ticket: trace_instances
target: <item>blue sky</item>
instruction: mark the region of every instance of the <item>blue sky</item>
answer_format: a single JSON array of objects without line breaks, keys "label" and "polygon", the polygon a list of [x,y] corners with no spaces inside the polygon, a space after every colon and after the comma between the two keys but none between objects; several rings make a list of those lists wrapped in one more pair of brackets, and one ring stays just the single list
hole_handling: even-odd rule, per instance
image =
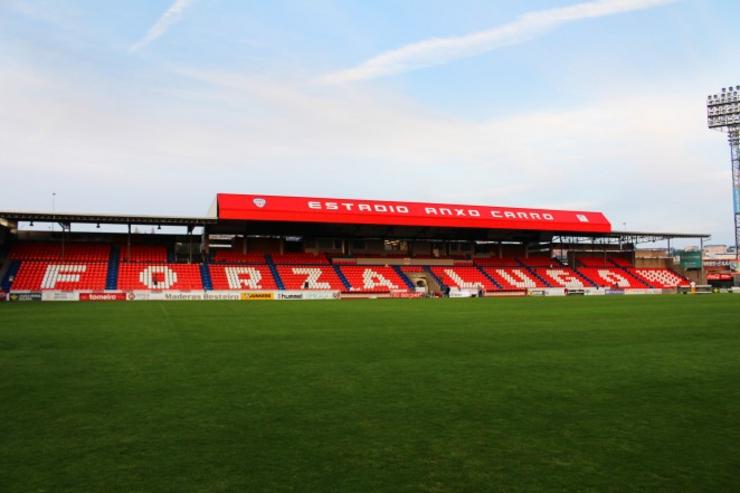
[{"label": "blue sky", "polygon": [[47,210],[56,191],[58,210],[159,214],[203,214],[216,192],[331,196],[596,210],[605,212],[616,227],[642,230],[708,232],[716,243],[731,241],[732,211],[728,146],[721,134],[705,129],[705,95],[740,81],[738,58],[740,3],[728,0],[470,1],[304,1],[242,2],[221,0],[94,2],[0,0],[0,166],[4,179],[0,209]]}]

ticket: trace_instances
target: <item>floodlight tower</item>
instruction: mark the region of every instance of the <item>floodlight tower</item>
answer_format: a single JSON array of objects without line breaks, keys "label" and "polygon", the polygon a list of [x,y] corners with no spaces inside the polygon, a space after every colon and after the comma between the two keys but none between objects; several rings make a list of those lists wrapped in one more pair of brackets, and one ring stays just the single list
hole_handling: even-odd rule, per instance
[{"label": "floodlight tower", "polygon": [[722,88],[721,93],[710,95],[707,99],[707,108],[708,128],[727,132],[731,155],[731,162],[733,185],[734,222],[735,232],[735,248],[736,258],[740,258],[740,128],[740,85],[734,87]]}]

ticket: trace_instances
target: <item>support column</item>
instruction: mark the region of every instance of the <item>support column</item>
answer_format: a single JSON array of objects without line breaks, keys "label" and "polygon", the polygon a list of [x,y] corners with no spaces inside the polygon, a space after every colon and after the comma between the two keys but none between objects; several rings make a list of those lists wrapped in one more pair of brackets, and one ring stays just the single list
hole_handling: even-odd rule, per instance
[{"label": "support column", "polygon": [[192,263],[192,234],[194,227],[190,225],[187,226],[188,248],[188,263]]},{"label": "support column", "polygon": [[203,227],[203,231],[201,235],[201,240],[199,249],[201,254],[201,260],[205,262],[205,260],[209,254],[208,230],[208,226],[204,224]]},{"label": "support column", "polygon": [[704,239],[700,237],[700,284],[704,285],[706,282],[704,269],[703,254]]},{"label": "support column", "polygon": [[731,154],[731,160],[733,184],[733,193],[735,246],[736,259],[740,258],[740,131],[735,127],[728,135]]},{"label": "support column", "polygon": [[130,261],[131,255],[131,225],[129,222],[127,225],[127,247],[126,262]]},{"label": "support column", "polygon": [[61,229],[61,257],[63,261],[65,258],[65,223],[61,222],[60,221]]}]

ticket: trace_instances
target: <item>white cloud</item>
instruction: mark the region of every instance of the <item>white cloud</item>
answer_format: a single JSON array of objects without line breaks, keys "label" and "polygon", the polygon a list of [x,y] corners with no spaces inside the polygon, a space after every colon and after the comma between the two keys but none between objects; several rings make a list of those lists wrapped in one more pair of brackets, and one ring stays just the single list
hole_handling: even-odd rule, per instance
[{"label": "white cloud", "polygon": [[603,210],[616,226],[625,221],[630,229],[713,232],[725,239],[731,230],[729,178],[724,141],[704,128],[703,98],[694,98],[697,88],[620,93],[611,89],[605,99],[569,109],[540,111],[479,121],[451,118],[394,95],[359,87],[321,88],[225,73],[183,71],[196,85],[182,79],[162,93],[138,94],[135,101],[122,100],[122,92],[97,92],[57,76],[32,71],[0,72],[0,149],[0,166],[7,182],[16,184],[0,196],[0,209],[44,209],[52,186],[64,198],[65,210],[203,214],[214,194],[220,191],[339,196],[521,206]]},{"label": "white cloud", "polygon": [[179,21],[184,12],[193,2],[193,0],[175,0],[148,31],[145,36],[130,47],[130,51],[133,52],[140,50],[161,36],[174,24]]},{"label": "white cloud", "polygon": [[407,72],[420,68],[443,64],[458,59],[475,56],[501,47],[520,43],[533,38],[561,25],[574,21],[657,7],[676,2],[678,0],[597,0],[568,6],[526,13],[512,22],[483,31],[456,37],[433,38],[409,44],[376,56],[354,67],[324,75],[319,81],[329,84],[345,83],[375,78]]}]

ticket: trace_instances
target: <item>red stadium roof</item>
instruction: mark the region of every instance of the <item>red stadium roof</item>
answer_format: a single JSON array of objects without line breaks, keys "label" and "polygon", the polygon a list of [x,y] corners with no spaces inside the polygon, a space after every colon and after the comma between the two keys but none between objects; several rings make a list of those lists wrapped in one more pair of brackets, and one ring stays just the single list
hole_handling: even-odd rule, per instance
[{"label": "red stadium roof", "polygon": [[217,217],[221,220],[233,220],[371,225],[520,230],[553,231],[566,231],[584,233],[611,233],[611,224],[601,212],[553,210],[410,202],[260,195],[234,194],[217,194]]}]

